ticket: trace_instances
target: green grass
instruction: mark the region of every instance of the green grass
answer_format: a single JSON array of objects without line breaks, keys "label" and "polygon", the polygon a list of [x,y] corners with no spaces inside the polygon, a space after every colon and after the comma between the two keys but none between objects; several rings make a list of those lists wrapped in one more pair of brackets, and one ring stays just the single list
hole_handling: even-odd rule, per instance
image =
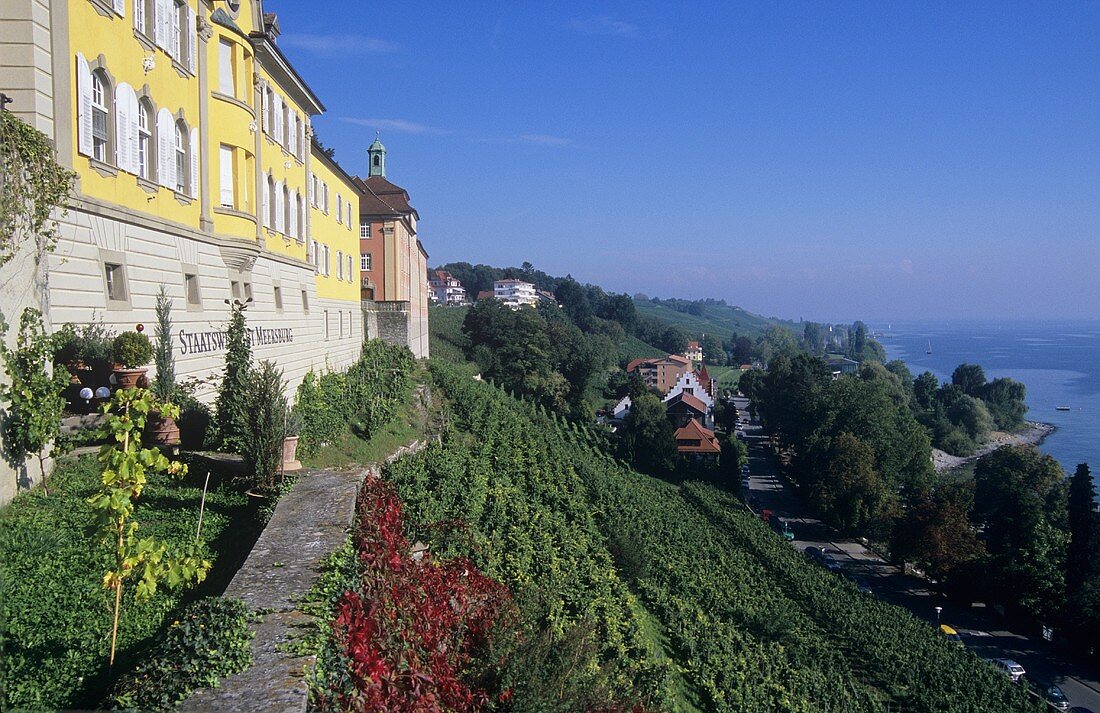
[{"label": "green grass", "polygon": [[741,373],[739,366],[725,366],[707,365],[708,372],[712,379],[716,381],[719,389],[736,389],[740,379]]},{"label": "green grass", "polygon": [[760,316],[734,306],[708,305],[704,306],[702,316],[693,315],[645,300],[635,300],[635,307],[640,316],[652,318],[680,326],[695,336],[703,334],[714,334],[726,340],[735,332],[753,338],[761,336],[770,326],[777,325],[798,331],[798,326],[791,322],[779,319]]},{"label": "green grass", "polygon": [[[60,461],[49,482],[51,494],[47,497],[38,489],[22,494],[0,512],[0,710],[17,709],[97,708],[113,680],[133,667],[187,603],[201,596],[220,594],[261,531],[254,504],[241,491],[212,479],[203,519],[204,555],[214,563],[205,583],[187,591],[160,589],[152,599],[139,603],[133,602],[134,581],[124,593],[118,657],[113,670],[107,670],[112,597],[101,585],[103,574],[113,560],[110,548],[92,537],[93,514],[86,501],[98,488],[100,469],[94,455]],[[137,503],[134,518],[139,524],[138,537],[154,537],[167,543],[171,554],[189,545],[195,537],[204,470],[197,469],[185,482],[154,474]]]},{"label": "green grass", "polygon": [[[366,439],[350,431],[346,431],[336,440],[326,445],[314,456],[302,458],[303,465],[312,468],[348,468],[382,461],[400,447],[423,437],[428,430],[433,413],[427,410],[418,402],[410,388],[397,415]],[[425,376],[422,370],[413,377],[417,383],[423,383]]]}]

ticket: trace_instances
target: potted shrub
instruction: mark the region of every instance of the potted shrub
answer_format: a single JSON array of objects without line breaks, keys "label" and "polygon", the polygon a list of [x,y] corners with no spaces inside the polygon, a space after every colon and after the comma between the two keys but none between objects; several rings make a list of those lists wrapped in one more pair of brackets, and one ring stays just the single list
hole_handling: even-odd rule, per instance
[{"label": "potted shrub", "polygon": [[137,387],[139,381],[147,372],[146,364],[152,359],[153,349],[148,337],[136,331],[127,331],[118,335],[112,343],[111,356],[115,364],[114,374],[119,388],[124,389],[132,389]]},{"label": "potted shrub", "polygon": [[293,472],[301,469],[303,464],[296,458],[296,453],[302,421],[301,415],[296,410],[288,409],[286,417],[285,434],[282,451],[282,463],[281,467],[283,472]]},{"label": "potted shrub", "polygon": [[[155,310],[157,319],[154,347],[155,379],[151,388],[159,403],[173,405],[177,392],[175,377],[175,368],[171,334],[172,330],[171,314],[172,302],[167,296],[165,288],[162,284],[157,297]],[[180,430],[176,420],[169,415],[157,411],[150,414],[146,432],[151,443],[161,446],[175,446],[180,444]]]}]

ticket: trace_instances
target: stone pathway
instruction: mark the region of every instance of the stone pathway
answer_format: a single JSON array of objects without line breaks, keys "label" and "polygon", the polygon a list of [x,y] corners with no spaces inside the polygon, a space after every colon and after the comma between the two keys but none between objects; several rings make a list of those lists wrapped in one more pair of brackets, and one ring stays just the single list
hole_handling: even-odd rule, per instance
[{"label": "stone pathway", "polygon": [[242,599],[252,610],[262,612],[262,619],[254,627],[256,634],[252,644],[253,664],[243,672],[223,680],[218,688],[198,690],[179,707],[179,711],[235,711],[304,712],[309,697],[303,673],[313,662],[313,656],[297,657],[277,650],[290,639],[295,628],[308,619],[296,606],[317,580],[320,561],[343,544],[354,516],[356,497],[361,483],[371,470],[349,473],[303,470],[296,484],[279,502],[272,517],[243,566],[234,577],[223,596]]}]

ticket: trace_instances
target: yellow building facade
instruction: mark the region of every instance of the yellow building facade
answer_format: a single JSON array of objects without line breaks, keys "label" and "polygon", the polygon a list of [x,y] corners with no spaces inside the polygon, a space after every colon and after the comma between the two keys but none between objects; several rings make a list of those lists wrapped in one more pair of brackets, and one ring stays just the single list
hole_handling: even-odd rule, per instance
[{"label": "yellow building facade", "polygon": [[[358,211],[350,206],[356,192],[351,180],[333,161],[313,148],[311,121],[325,108],[278,48],[279,25],[258,0],[16,0],[47,19],[49,55],[32,60],[47,65],[52,84],[49,127],[58,148],[59,161],[77,172],[77,184],[66,215],[60,220],[61,238],[49,261],[48,302],[52,324],[101,322],[117,332],[153,322],[155,297],[162,285],[173,300],[173,338],[179,378],[216,376],[222,368],[228,299],[252,300],[247,310],[255,358],[277,361],[293,389],[309,369],[338,368],[357,360],[363,335],[359,294]],[[323,182],[328,206],[319,204],[316,187]]]}]

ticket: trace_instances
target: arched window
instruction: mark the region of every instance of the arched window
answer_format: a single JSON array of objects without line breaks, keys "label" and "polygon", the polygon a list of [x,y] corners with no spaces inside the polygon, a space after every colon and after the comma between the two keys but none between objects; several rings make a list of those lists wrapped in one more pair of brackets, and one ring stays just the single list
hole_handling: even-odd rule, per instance
[{"label": "arched window", "polygon": [[143,178],[151,180],[155,173],[154,169],[155,143],[153,138],[155,125],[152,117],[156,115],[147,99],[141,99],[138,105],[138,137],[137,141],[138,157],[138,175]]},{"label": "arched window", "polygon": [[269,226],[272,230],[277,229],[277,199],[275,183],[273,176],[269,173],[267,177],[267,183],[269,199],[268,202],[268,216]]},{"label": "arched window", "polygon": [[175,125],[174,150],[176,190],[181,193],[187,193],[189,185],[188,177],[189,171],[188,145],[189,141],[187,128],[182,121],[177,121]]},{"label": "arched window", "polygon": [[109,107],[113,102],[109,83],[102,71],[94,71],[92,75],[91,87],[92,91],[92,154],[95,159],[105,162],[114,153],[110,149],[112,124]]}]

